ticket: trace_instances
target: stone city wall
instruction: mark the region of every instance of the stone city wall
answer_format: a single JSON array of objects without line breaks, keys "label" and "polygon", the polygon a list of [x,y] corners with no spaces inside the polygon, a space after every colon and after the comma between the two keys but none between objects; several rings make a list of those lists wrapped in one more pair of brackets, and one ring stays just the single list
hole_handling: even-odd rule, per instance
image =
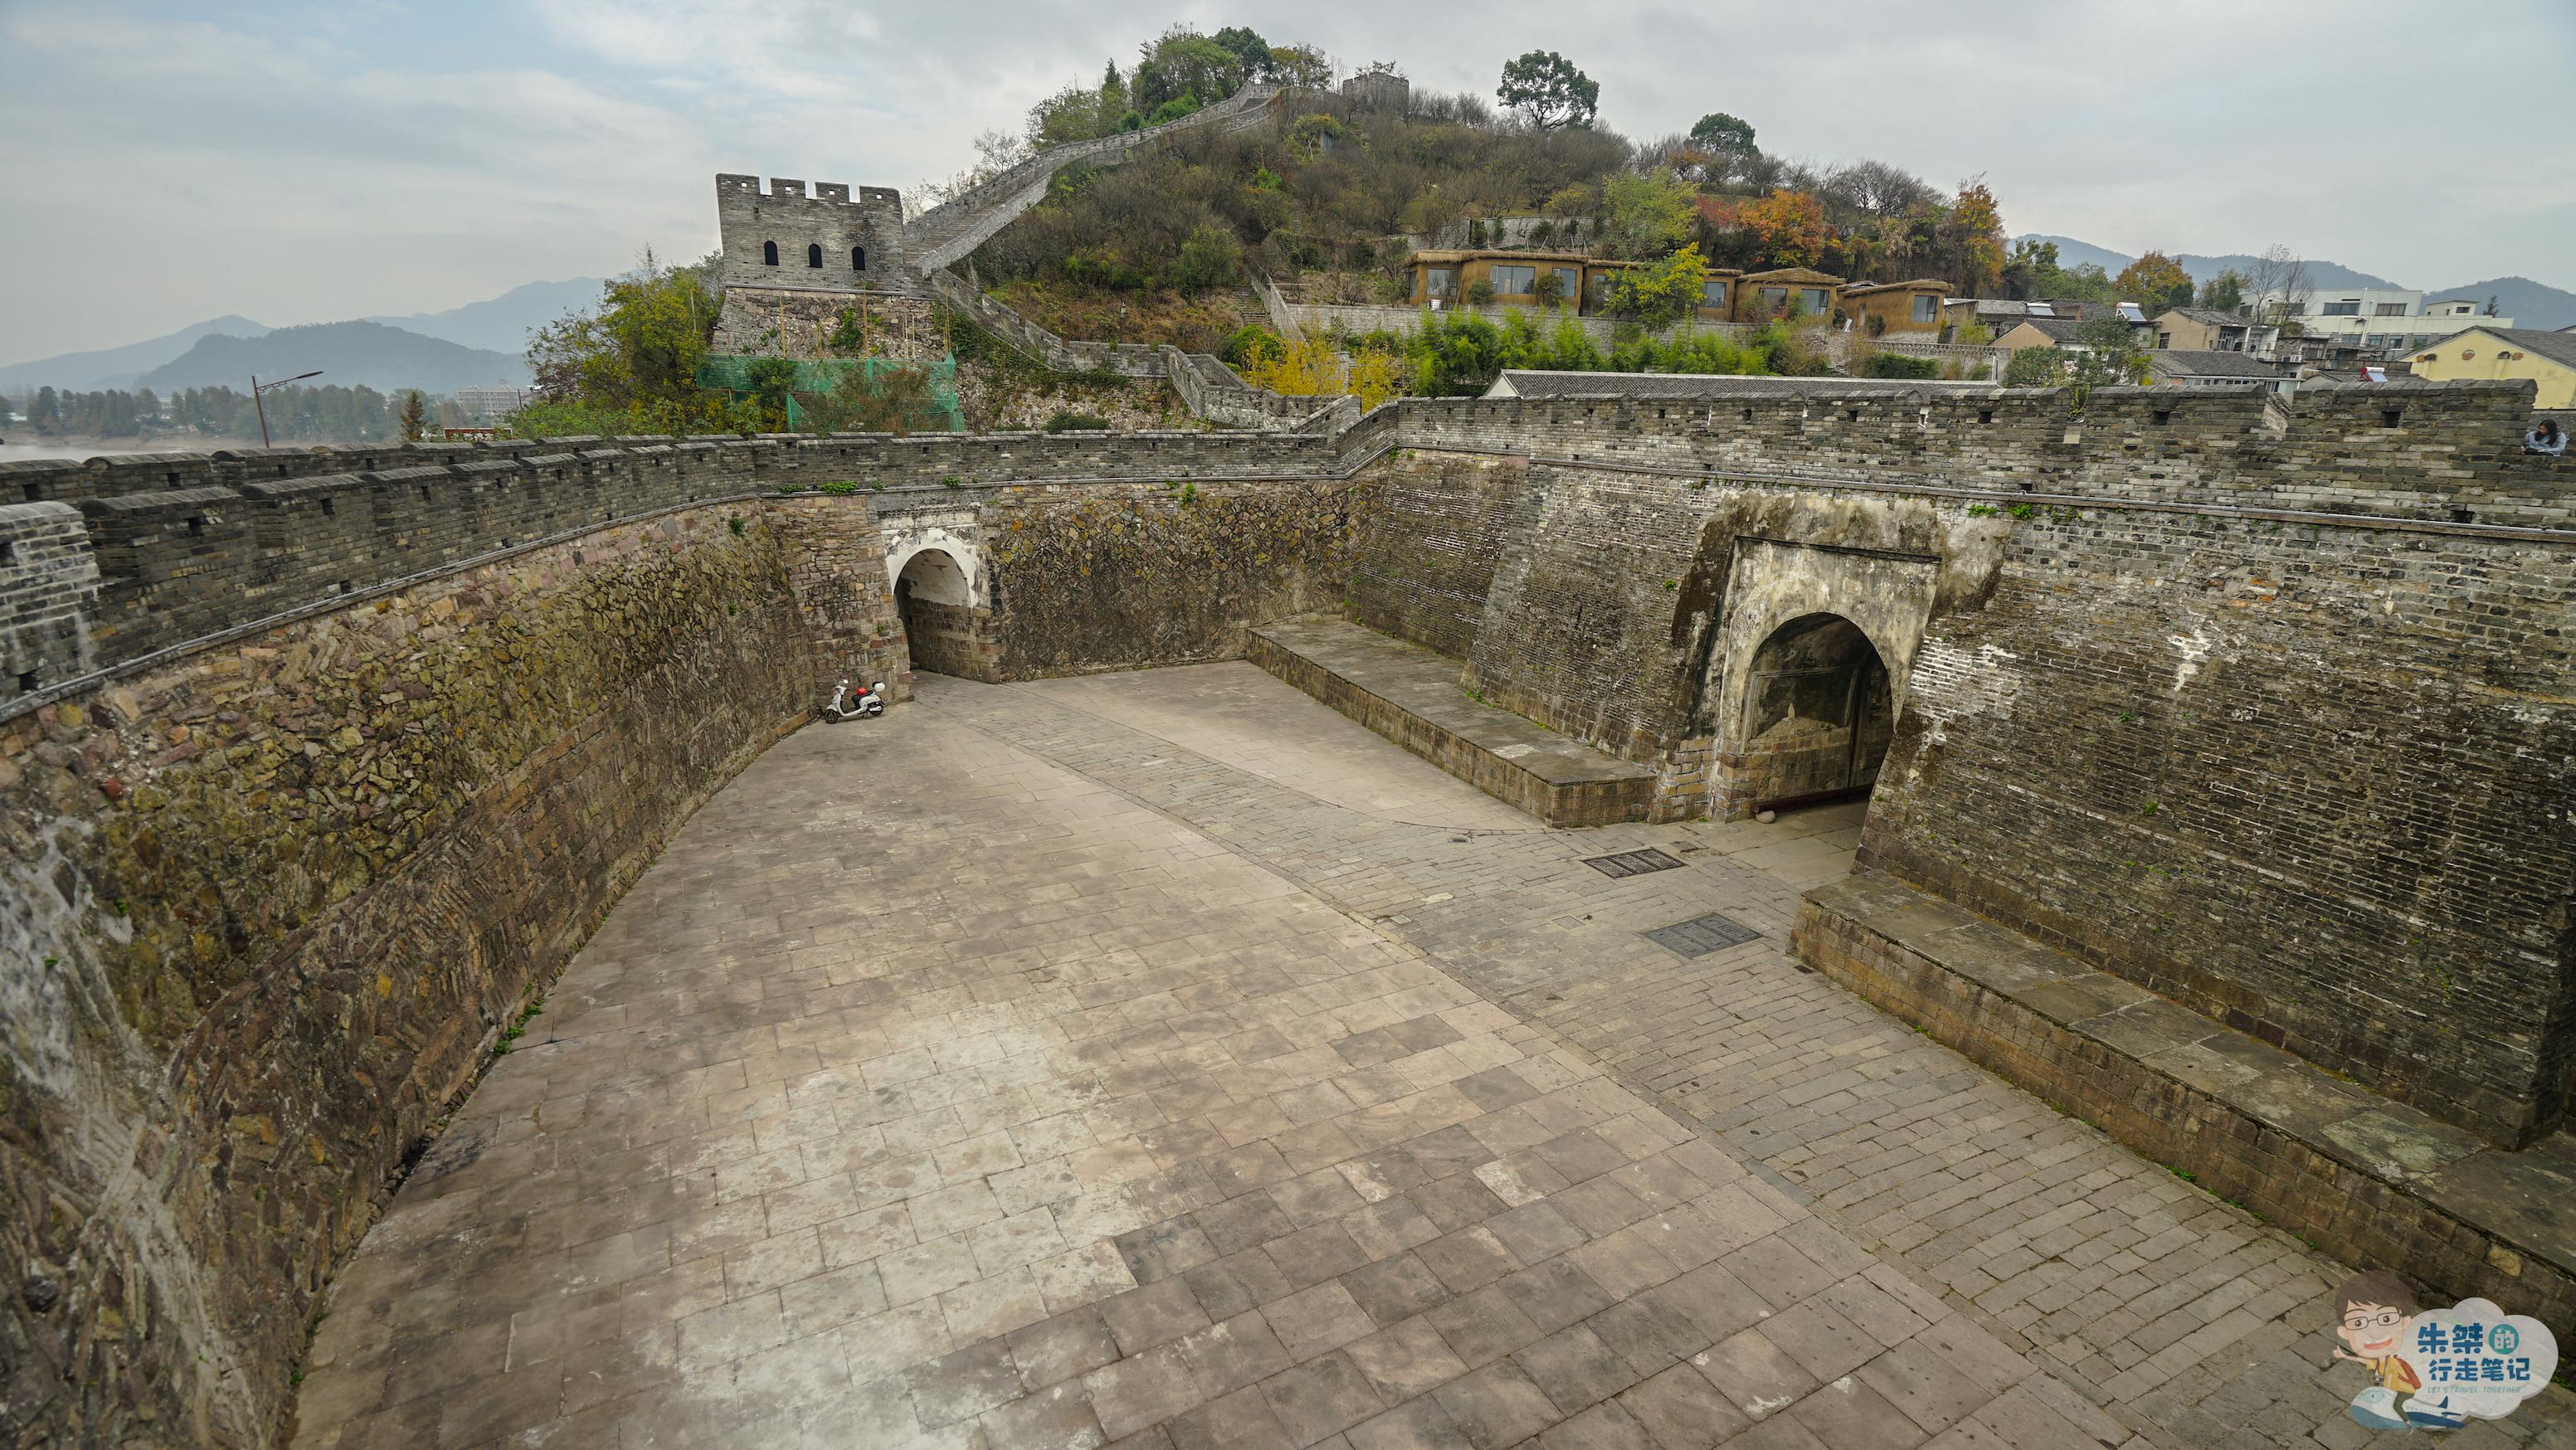
[{"label": "stone city wall", "polygon": [[1302,613],[1338,609],[1349,583],[1353,557],[1377,492],[1374,483],[1354,482],[1132,486],[1068,495],[1016,490],[984,510],[1001,677],[1017,679],[1244,657],[1250,625]]},{"label": "stone city wall", "polygon": [[927,299],[882,292],[828,292],[734,285],[725,289],[722,311],[709,347],[711,354],[826,359],[841,356],[829,342],[847,313],[866,339],[859,357],[936,362],[948,356],[948,343],[934,305]]},{"label": "stone city wall", "polygon": [[401,1166],[510,1021],[687,813],[854,667],[902,677],[884,538],[916,515],[969,518],[984,560],[978,643],[1007,678],[1237,656],[1249,624],[1346,600],[1355,614],[1460,651],[1462,678],[1515,709],[1664,771],[1666,815],[1723,800],[1731,671],[1771,618],[1821,606],[1850,617],[1909,678],[1863,849],[1868,862],[2501,1142],[2562,1119],[2573,1070],[2566,883],[2576,875],[2568,508],[2576,466],[2515,453],[2528,384],[2310,389],[2293,405],[2103,389],[2079,412],[2058,392],[1837,395],[1829,384],[1784,401],[1417,401],[1269,433],[595,440],[242,452],[0,467],[0,830],[10,909],[1,919],[0,1230],[25,1277],[0,1306],[0,1413],[17,1439],[249,1444],[270,1436],[315,1295]]},{"label": "stone city wall", "polygon": [[272,1443],[320,1290],[378,1211],[388,1187],[513,1023],[690,811],[812,707],[811,627],[794,596],[796,549],[756,506],[712,504],[613,525],[146,667],[0,723],[0,869],[8,873],[0,935],[0,1010],[13,1025],[0,1064],[0,1259],[13,1267],[0,1325],[0,1424],[12,1442],[197,1446]]},{"label": "stone city wall", "polygon": [[[1497,489],[1458,457],[1420,453],[1382,468],[1380,526],[1362,544],[1352,615],[1461,659],[1461,682],[1489,701],[1664,774],[1660,815],[1740,812],[1759,791],[1739,712],[1755,649],[1792,618],[1829,611],[1860,624],[1891,673],[1903,717],[1873,798],[1863,859],[2497,1142],[2518,1143],[2566,1113],[2576,1061],[2576,973],[2568,954],[2566,882],[2576,878],[2576,664],[2566,626],[2576,589],[2576,536],[2427,521],[2285,520],[2220,507],[1952,497],[1530,462],[1525,489]],[[1459,602],[1488,580],[1472,631]]]},{"label": "stone city wall", "polygon": [[[9,464],[4,482],[40,505],[0,510],[0,601],[12,601],[0,648],[22,663],[0,680],[0,710],[183,643],[294,611],[317,608],[412,575],[659,509],[733,496],[768,496],[849,484],[872,498],[916,491],[940,500],[976,499],[1001,482],[1114,486],[1119,481],[1203,481],[1224,478],[1343,477],[1386,443],[1389,418],[1339,433],[951,434],[708,441],[567,439],[515,444],[295,450],[98,460],[48,469]],[[96,583],[76,583],[85,553]],[[78,505],[76,536],[61,503]]]},{"label": "stone city wall", "polygon": [[1378,469],[1379,499],[1374,525],[1366,532],[1355,561],[1348,610],[1356,621],[1461,660],[1471,653],[1505,542],[1528,536],[1531,524],[1521,507],[1530,497],[1529,465],[1520,458],[1424,452],[1400,455]]},{"label": "stone city wall", "polygon": [[2098,963],[2178,1002],[2503,1144],[2518,1144],[2565,1110],[2576,1049],[2567,910],[2576,870],[2576,645],[2567,628],[2576,591],[2576,545],[2434,532],[2054,508],[2015,521],[2003,572],[1979,607],[1935,616],[1916,659],[1895,746],[1871,809],[1861,859]]}]

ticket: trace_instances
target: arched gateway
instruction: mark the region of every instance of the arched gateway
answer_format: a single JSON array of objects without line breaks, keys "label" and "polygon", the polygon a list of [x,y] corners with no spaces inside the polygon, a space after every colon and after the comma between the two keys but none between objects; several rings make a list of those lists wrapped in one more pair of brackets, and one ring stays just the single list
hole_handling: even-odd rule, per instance
[{"label": "arched gateway", "polygon": [[895,594],[914,669],[981,680],[994,679],[992,649],[985,643],[984,612],[977,608],[973,578],[958,558],[943,547],[923,547],[910,554],[900,565],[896,577]]}]

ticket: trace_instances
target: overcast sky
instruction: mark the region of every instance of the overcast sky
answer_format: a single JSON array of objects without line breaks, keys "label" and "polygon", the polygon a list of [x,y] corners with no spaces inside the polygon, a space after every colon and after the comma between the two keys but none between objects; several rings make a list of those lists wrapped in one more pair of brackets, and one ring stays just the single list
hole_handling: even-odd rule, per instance
[{"label": "overcast sky", "polygon": [[1487,91],[1511,53],[1552,44],[1600,82],[1602,123],[1636,136],[1672,132],[1712,109],[1749,118],[1767,149],[1816,162],[1878,156],[1943,185],[1982,172],[1997,193],[2009,231],[2066,234],[2122,251],[2252,252],[2274,242],[2423,288],[2516,273],[2576,289],[2576,5],[2563,0],[2448,5],[2177,0],[2166,3],[1676,3],[1577,7],[1491,0],[1461,10],[1333,0],[1222,6],[1008,0],[891,5],[795,0],[528,0],[521,5],[354,0],[164,5],[0,3],[0,362],[129,342],[228,312],[276,325],[449,308],[531,281],[618,271],[644,247],[694,257],[714,243],[713,172],[905,186],[964,168],[980,131],[1016,128],[1032,102],[1072,80],[1090,81],[1171,22],[1251,25],[1275,44],[1315,43],[1345,65],[1394,59],[1420,88]]}]

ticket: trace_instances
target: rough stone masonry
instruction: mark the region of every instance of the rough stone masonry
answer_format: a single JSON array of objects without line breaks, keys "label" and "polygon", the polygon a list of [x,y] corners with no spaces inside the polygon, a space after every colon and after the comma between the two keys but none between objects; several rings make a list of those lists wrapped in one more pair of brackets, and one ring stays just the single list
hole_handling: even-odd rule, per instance
[{"label": "rough stone masonry", "polygon": [[1336,610],[1446,654],[1479,697],[1656,774],[1661,814],[1733,813],[1765,799],[1753,686],[1815,663],[1771,652],[1837,618],[1868,642],[1893,708],[1863,855],[1894,877],[2508,1149],[2566,1124],[2576,1059],[2569,883],[2576,878],[2576,697],[2569,664],[2576,472],[2514,451],[2528,385],[2407,385],[2306,391],[2293,408],[2138,390],[1838,394],[1828,380],[1794,395],[1703,402],[1410,400],[1292,432],[556,442],[261,451],[0,469],[0,835],[9,879],[0,931],[0,1242],[7,1246],[0,1423],[22,1441],[256,1445],[275,1435],[316,1298],[426,1136],[662,839],[850,672],[904,684],[915,666],[896,595],[926,546],[972,585],[940,648],[1002,680],[1241,656],[1250,627],[1294,613]]}]

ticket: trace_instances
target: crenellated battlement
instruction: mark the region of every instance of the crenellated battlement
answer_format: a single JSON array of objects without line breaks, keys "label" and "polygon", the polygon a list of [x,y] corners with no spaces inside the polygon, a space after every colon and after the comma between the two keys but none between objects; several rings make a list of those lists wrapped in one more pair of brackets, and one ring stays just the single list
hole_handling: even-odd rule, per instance
[{"label": "crenellated battlement", "polygon": [[1394,448],[1510,454],[1593,467],[1702,472],[1799,487],[1896,489],[1990,498],[2005,508],[2031,497],[2349,517],[2353,525],[2534,530],[2576,546],[2576,464],[2520,453],[2528,383],[2415,383],[2306,389],[2288,410],[2251,396],[2146,388],[2097,389],[2079,410],[2062,390],[1842,388],[1823,379],[1790,391],[1706,398],[1405,399],[1362,417],[1345,399],[1288,431],[595,438],[251,450],[0,465],[1,598],[10,599],[0,706],[190,641],[448,567],[679,506],[855,483],[884,516],[924,503],[973,506],[1009,488],[1344,477]]}]

